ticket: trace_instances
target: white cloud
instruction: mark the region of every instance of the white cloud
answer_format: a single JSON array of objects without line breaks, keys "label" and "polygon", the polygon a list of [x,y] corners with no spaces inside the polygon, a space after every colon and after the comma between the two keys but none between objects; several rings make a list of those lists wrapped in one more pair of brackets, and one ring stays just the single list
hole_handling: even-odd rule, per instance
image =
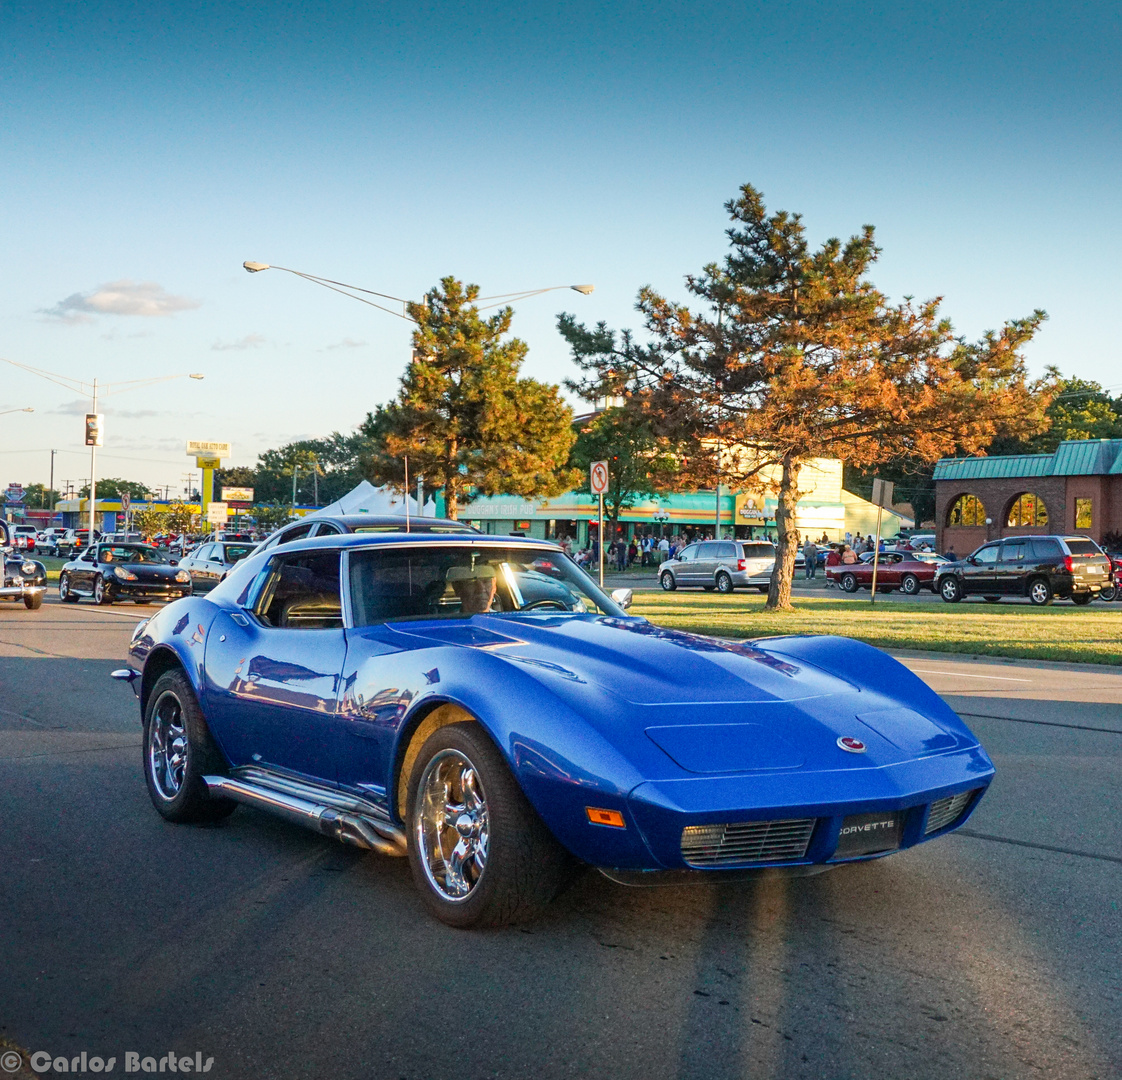
[{"label": "white cloud", "polygon": [[201,302],[167,293],[157,282],[139,282],[123,279],[102,285],[90,292],[73,294],[59,301],[54,307],[40,310],[43,314],[66,323],[90,322],[92,316],[109,314],[148,317],[163,317],[179,312],[198,308]]},{"label": "white cloud", "polygon": [[263,335],[257,334],[251,334],[232,342],[223,342],[217,341],[210,347],[214,351],[246,350],[260,347],[268,341]]},{"label": "white cloud", "polygon": [[326,346],[326,351],[344,348],[358,348],[367,346],[369,343],[364,340],[357,340],[347,337],[336,343]]}]

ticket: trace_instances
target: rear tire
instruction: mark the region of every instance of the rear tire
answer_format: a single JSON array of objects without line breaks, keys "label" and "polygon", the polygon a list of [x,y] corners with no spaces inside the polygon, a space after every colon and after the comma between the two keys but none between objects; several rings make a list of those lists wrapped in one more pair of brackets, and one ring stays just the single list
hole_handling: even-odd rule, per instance
[{"label": "rear tire", "polygon": [[716,585],[717,591],[723,594],[733,593],[734,589],[734,585],[730,575],[724,572],[716,574]]},{"label": "rear tire", "polygon": [[1079,606],[1085,606],[1091,603],[1095,594],[1089,593],[1073,594],[1071,598],[1073,604]]},{"label": "rear tire", "polygon": [[673,574],[669,572],[665,572],[660,575],[660,584],[664,591],[675,591],[677,584]]},{"label": "rear tire", "polygon": [[910,596],[919,594],[920,589],[920,583],[918,578],[913,574],[905,574],[902,579],[900,588],[903,593]]},{"label": "rear tire", "polygon": [[1054,592],[1049,582],[1044,578],[1035,578],[1028,585],[1028,595],[1031,603],[1036,606],[1045,606],[1051,604],[1054,598]]},{"label": "rear tire", "polygon": [[424,743],[413,766],[408,789],[408,856],[414,880],[428,910],[439,920],[453,927],[498,926],[525,921],[536,916],[566,884],[576,862],[551,834],[520,789],[501,753],[479,725],[464,721],[437,729]]},{"label": "rear tire", "polygon": [[1118,587],[1113,584],[1102,589],[1099,594],[1099,599],[1105,602],[1112,602],[1116,600],[1118,595]]},{"label": "rear tire", "polygon": [[952,603],[957,603],[962,599],[963,591],[958,579],[952,576],[948,576],[941,581],[939,588],[940,595],[945,602]]},{"label": "rear tire", "polygon": [[173,669],[161,676],[152,690],[145,712],[143,726],[143,768],[150,796],[157,811],[167,820],[178,823],[213,822],[229,816],[237,806],[233,800],[211,797],[203,779],[205,775],[224,775],[228,766],[211,735],[189,680],[181,670]]},{"label": "rear tire", "polygon": [[858,582],[854,574],[850,573],[845,573],[841,578],[839,583],[842,590],[848,593],[856,593],[859,587]]},{"label": "rear tire", "polygon": [[72,592],[68,574],[61,574],[59,581],[59,596],[60,602],[67,603],[78,603],[79,597]]}]

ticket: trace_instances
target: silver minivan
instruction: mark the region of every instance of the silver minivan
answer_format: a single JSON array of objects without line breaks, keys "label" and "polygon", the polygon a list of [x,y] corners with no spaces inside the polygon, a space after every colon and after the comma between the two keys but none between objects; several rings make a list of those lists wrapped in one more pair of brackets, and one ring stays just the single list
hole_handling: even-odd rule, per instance
[{"label": "silver minivan", "polygon": [[763,592],[767,591],[775,559],[775,547],[771,542],[760,540],[711,540],[688,545],[674,558],[666,561],[659,567],[659,579],[663,590],[672,591],[679,587],[701,587],[708,591],[731,592],[738,587],[751,587]]}]

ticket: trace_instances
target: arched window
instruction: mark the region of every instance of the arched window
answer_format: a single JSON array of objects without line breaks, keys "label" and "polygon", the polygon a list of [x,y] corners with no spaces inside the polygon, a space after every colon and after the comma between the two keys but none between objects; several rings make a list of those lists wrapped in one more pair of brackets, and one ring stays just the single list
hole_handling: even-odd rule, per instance
[{"label": "arched window", "polygon": [[1007,519],[1007,527],[1044,526],[1048,525],[1048,515],[1046,507],[1042,499],[1034,493],[1025,492],[1017,496],[1011,505]]},{"label": "arched window", "polygon": [[984,505],[980,499],[973,495],[963,494],[956,499],[948,512],[947,521],[948,526],[984,526],[986,522],[986,513]]}]

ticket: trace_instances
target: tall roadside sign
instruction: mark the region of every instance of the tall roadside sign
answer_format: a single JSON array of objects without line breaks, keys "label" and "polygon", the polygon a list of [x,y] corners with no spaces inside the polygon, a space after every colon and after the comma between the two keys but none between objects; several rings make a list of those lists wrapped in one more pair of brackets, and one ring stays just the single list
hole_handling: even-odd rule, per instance
[{"label": "tall roadside sign", "polygon": [[609,478],[608,461],[597,461],[590,464],[590,488],[592,493],[598,496],[599,513],[598,536],[598,571],[599,585],[603,589],[604,579],[604,495],[608,488]]},{"label": "tall roadside sign", "polygon": [[872,502],[877,505],[877,521],[871,587],[871,603],[875,603],[876,595],[882,523],[882,516],[883,508],[892,506],[894,483],[875,478],[872,487]]},{"label": "tall roadside sign", "polygon": [[186,451],[187,455],[195,457],[197,467],[202,471],[201,494],[201,514],[204,521],[211,522],[207,509],[213,500],[213,470],[219,468],[222,459],[231,457],[231,443],[188,439]]}]

